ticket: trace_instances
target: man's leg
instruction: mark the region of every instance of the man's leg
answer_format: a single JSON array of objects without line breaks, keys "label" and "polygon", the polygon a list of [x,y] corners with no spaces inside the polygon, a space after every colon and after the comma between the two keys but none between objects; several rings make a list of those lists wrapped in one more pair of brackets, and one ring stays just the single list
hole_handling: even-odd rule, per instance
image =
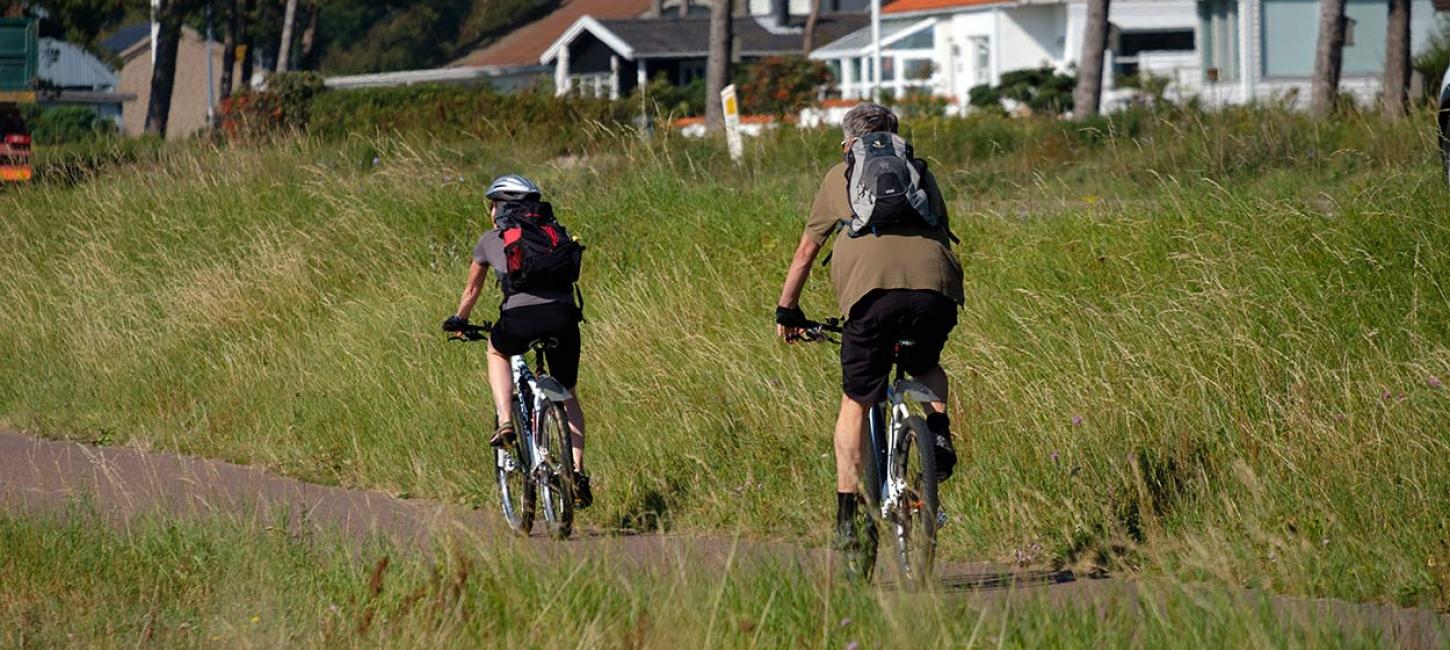
[{"label": "man's leg", "polygon": [[854,494],[861,488],[860,473],[866,416],[870,406],[856,401],[848,396],[843,395],[834,436],[836,459],[837,481],[837,492]]},{"label": "man's leg", "polygon": [[499,426],[510,423],[512,419],[512,400],[513,386],[512,371],[509,358],[496,350],[491,341],[488,345],[488,374]]},{"label": "man's leg", "polygon": [[913,378],[925,386],[941,400],[932,402],[927,405],[929,413],[946,413],[946,401],[948,397],[949,381],[944,371],[939,364],[927,371],[913,376]]},{"label": "man's leg", "polygon": [[940,399],[925,405],[927,413],[926,420],[927,426],[934,439],[934,444],[936,452],[938,480],[945,480],[952,475],[957,459],[946,409],[949,384],[947,376],[940,365],[936,365],[922,373],[911,375]]}]

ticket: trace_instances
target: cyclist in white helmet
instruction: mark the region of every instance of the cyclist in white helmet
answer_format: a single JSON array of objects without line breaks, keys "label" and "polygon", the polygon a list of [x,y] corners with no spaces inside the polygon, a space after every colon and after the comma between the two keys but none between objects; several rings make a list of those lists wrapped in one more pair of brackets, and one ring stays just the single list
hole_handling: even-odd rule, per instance
[{"label": "cyclist in white helmet", "polygon": [[[489,444],[501,446],[511,443],[515,436],[510,401],[514,389],[509,357],[525,353],[533,341],[552,339],[558,344],[544,353],[550,375],[562,383],[573,395],[578,373],[580,349],[579,322],[583,319],[573,285],[578,276],[579,252],[567,248],[573,243],[553,216],[551,205],[541,201],[542,193],[536,184],[521,175],[505,175],[495,180],[487,191],[493,228],[482,235],[473,251],[473,260],[456,314],[445,320],[444,331],[457,331],[466,324],[487,277],[487,271],[492,267],[504,294],[500,314],[491,331],[488,350],[488,376],[499,424]],[[577,397],[564,403],[573,441],[576,505],[582,508],[592,504],[592,493],[583,458],[585,422]],[[550,236],[555,247],[529,246],[519,226],[522,220],[562,237]],[[531,272],[520,273],[523,263]]]}]

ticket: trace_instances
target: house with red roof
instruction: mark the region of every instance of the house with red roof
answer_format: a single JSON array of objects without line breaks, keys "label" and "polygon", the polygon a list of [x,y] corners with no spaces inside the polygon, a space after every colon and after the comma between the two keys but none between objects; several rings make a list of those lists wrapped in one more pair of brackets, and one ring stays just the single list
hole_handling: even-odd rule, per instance
[{"label": "house with red roof", "polygon": [[[998,84],[1004,72],[1048,66],[1061,70],[1073,69],[1080,56],[1087,5],[1081,0],[893,0],[882,8],[880,87],[898,98],[914,91],[955,99],[954,105],[964,105],[973,86]],[[1184,84],[1202,80],[1195,40],[1199,21],[1195,0],[1115,0],[1110,6],[1111,31],[1106,80],[1108,102],[1120,101],[1124,93],[1112,94],[1115,81],[1144,71],[1167,77]],[[875,77],[872,61],[875,48],[868,27],[815,50],[810,57],[827,62],[836,74],[838,96],[849,99],[870,96]]]}]

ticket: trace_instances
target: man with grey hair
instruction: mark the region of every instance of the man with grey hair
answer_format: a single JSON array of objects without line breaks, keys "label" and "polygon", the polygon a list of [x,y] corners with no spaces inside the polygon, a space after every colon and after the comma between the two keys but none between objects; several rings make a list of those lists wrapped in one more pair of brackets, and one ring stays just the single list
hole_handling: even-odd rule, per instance
[{"label": "man with grey hair", "polygon": [[[943,400],[929,404],[927,422],[935,444],[939,478],[948,478],[956,461],[946,410],[948,380],[938,361],[950,331],[955,326],[958,306],[964,302],[962,269],[950,246],[946,207],[935,180],[922,161],[912,157],[910,147],[896,135],[899,120],[887,107],[867,102],[853,108],[842,121],[844,161],[829,169],[817,193],[777,305],[777,334],[787,342],[798,340],[809,322],[799,308],[799,298],[816,257],[829,237],[844,226],[850,233],[838,237],[832,256],[831,273],[840,313],[847,316],[841,338],[842,397],[834,435],[837,476],[836,549],[845,553],[848,570],[857,577],[869,576],[876,545],[875,527],[857,524],[864,426],[869,408],[884,399],[889,374],[894,362]],[[906,193],[922,196],[904,218],[865,227],[859,195],[867,189],[851,174],[861,174],[847,162],[860,166],[858,139],[882,150],[894,145],[900,153],[897,170],[913,169]],[[911,338],[916,344],[896,352],[897,341]]]}]

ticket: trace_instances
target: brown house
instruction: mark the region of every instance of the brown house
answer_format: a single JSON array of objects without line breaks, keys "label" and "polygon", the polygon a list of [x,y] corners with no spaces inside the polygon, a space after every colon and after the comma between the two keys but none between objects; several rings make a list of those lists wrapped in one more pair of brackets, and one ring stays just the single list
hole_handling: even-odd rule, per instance
[{"label": "brown house", "polygon": [[[208,77],[206,42],[198,32],[184,26],[178,48],[175,80],[168,123],[167,140],[173,140],[187,137],[208,126],[208,83],[216,100],[222,66],[223,53],[220,43],[213,43],[211,50],[212,62],[210,83]],[[148,28],[139,30],[127,27],[134,40],[115,44],[121,64],[117,92],[135,96],[122,104],[122,130],[127,136],[143,135],[149,102],[152,76],[151,51],[151,36]]]}]

